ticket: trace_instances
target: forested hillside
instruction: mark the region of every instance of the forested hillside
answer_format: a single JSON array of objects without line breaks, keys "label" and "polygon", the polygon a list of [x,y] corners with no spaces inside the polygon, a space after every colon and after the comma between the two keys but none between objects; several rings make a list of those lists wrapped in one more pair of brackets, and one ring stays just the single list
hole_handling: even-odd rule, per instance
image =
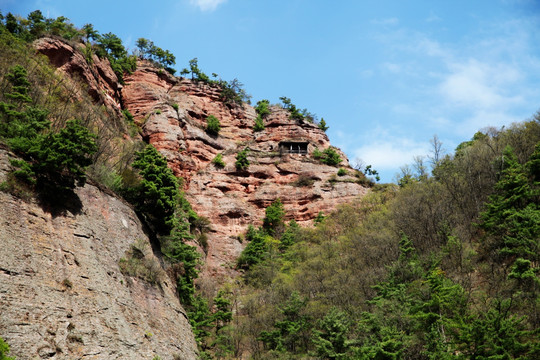
[{"label": "forested hillside", "polygon": [[[319,222],[314,229],[299,229],[275,219],[246,236],[252,239],[241,258],[248,268],[242,278],[242,285],[229,287],[229,296],[237,311],[227,331],[232,357],[249,356],[262,359],[519,359],[531,359],[540,357],[539,330],[540,318],[539,307],[540,171],[540,119],[538,115],[530,120],[501,130],[489,129],[476,133],[471,141],[460,144],[454,153],[437,161],[430,176],[425,169],[400,178],[399,185],[379,185],[365,198],[344,206]],[[274,211],[267,214],[267,218],[284,216]]]}]

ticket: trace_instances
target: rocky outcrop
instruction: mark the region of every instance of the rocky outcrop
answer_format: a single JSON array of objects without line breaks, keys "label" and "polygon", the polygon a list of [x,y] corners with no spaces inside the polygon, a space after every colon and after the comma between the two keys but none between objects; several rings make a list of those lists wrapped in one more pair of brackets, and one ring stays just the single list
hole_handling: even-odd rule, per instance
[{"label": "rocky outcrop", "polygon": [[[131,112],[141,128],[144,140],[153,145],[166,157],[175,174],[182,178],[187,197],[196,211],[210,220],[212,228],[206,251],[205,275],[232,275],[235,261],[245,245],[239,241],[239,235],[245,231],[248,224],[258,224],[264,215],[264,209],[278,197],[283,202],[289,219],[295,219],[302,224],[310,224],[319,212],[328,213],[341,204],[366,193],[367,189],[356,182],[356,178],[350,176],[336,177],[337,168],[325,165],[313,159],[311,155],[315,149],[323,150],[330,146],[328,136],[315,125],[305,122],[300,123],[290,120],[288,112],[276,105],[265,121],[265,130],[258,132],[252,131],[256,114],[254,107],[225,104],[222,100],[219,87],[175,77],[147,62],[139,62],[135,72],[124,76],[124,87],[116,83],[113,72],[107,70],[107,61],[94,57],[90,67],[83,56],[71,46],[56,39],[39,39],[35,45],[38,50],[49,57],[52,63],[65,73],[78,76],[88,85],[90,93],[110,108],[118,112],[120,104]],[[234,164],[237,153],[244,148],[250,149],[249,158],[251,165],[244,171],[237,171]],[[215,115],[221,122],[219,137],[205,133],[206,117]],[[279,148],[285,142],[306,146],[307,154],[288,154]],[[212,164],[212,158],[221,153],[227,166],[221,169]],[[343,161],[341,166],[350,170],[345,154],[340,152]]]},{"label": "rocky outcrop", "polygon": [[[225,104],[221,99],[219,88],[183,79],[167,77],[159,70],[142,61],[134,73],[125,77],[125,85],[122,92],[125,107],[132,113],[143,130],[143,137],[165,156],[176,175],[184,178],[186,195],[197,213],[210,219],[213,230],[209,237],[205,266],[206,274],[217,275],[230,274],[236,259],[245,245],[239,241],[239,235],[244,233],[248,224],[259,224],[264,215],[265,208],[278,198],[284,203],[288,219],[294,219],[301,224],[310,224],[319,212],[329,213],[338,205],[366,193],[367,189],[357,183],[353,176],[336,177],[337,168],[323,164],[313,158],[312,154],[315,149],[323,150],[330,147],[329,138],[316,125],[306,122],[299,123],[289,119],[289,113],[279,106],[272,106],[272,112],[265,121],[265,131],[253,132],[255,109],[248,105],[241,106]],[[239,151],[245,148],[249,149],[250,166],[245,171],[238,171],[235,166],[235,158]],[[206,119],[210,114],[220,119],[221,129],[217,137],[205,133]],[[305,146],[306,154],[290,154],[283,150],[284,143],[295,146]],[[218,168],[211,162],[217,154],[222,154],[226,167]],[[338,150],[343,160],[341,166],[350,169],[345,155]]]},{"label": "rocky outcrop", "polygon": [[[150,359],[157,355],[164,359],[196,359],[196,346],[186,314],[175,295],[175,288],[153,254],[150,243],[137,217],[130,207],[119,199],[89,184],[76,190],[75,210],[56,215],[45,211],[34,202],[26,202],[5,192],[0,192],[0,315],[0,334],[11,346],[11,355],[21,359]],[[130,258],[134,245],[143,253],[146,268],[150,263],[154,285],[137,277],[125,275],[120,270],[120,264]],[[4,181],[10,167],[6,151],[0,149],[0,182]]]},{"label": "rocky outcrop", "polygon": [[38,39],[34,42],[34,46],[38,52],[48,57],[52,65],[58,69],[61,73],[68,75],[67,79],[72,79],[77,80],[77,84],[72,87],[76,89],[80,87],[80,83],[84,84],[88,93],[95,102],[103,104],[119,116],[121,110],[120,95],[120,91],[122,87],[108,60],[99,58],[96,54],[92,54],[90,64],[86,59],[81,50],[85,46],[82,44],[78,44],[79,49],[60,39],[47,37]]}]

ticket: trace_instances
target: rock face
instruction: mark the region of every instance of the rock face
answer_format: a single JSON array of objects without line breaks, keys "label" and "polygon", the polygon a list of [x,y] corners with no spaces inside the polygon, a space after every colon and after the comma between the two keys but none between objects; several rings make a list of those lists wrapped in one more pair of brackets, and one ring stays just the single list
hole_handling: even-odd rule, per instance
[{"label": "rock face", "polygon": [[[265,208],[278,197],[284,203],[288,219],[294,219],[301,224],[310,224],[319,212],[328,213],[339,205],[367,192],[352,176],[336,177],[337,168],[325,165],[313,159],[312,154],[315,149],[324,150],[330,146],[328,137],[316,125],[305,122],[300,123],[290,120],[288,112],[279,106],[272,107],[272,112],[265,121],[265,129],[259,133],[253,131],[256,113],[253,107],[228,105],[222,101],[219,88],[172,76],[144,61],[139,62],[135,72],[124,77],[125,85],[119,85],[107,62],[94,57],[93,66],[89,66],[79,51],[57,39],[40,39],[35,43],[36,48],[51,59],[52,64],[65,73],[79,77],[88,85],[88,91],[98,101],[118,112],[121,106],[131,112],[141,127],[144,140],[153,145],[164,155],[176,175],[183,178],[187,197],[197,213],[208,218],[213,226],[208,239],[203,277],[210,275],[234,275],[234,263],[245,245],[240,242],[238,235],[243,234],[249,224],[258,225],[263,217]],[[239,151],[249,148],[250,166],[244,171],[236,171],[235,158]],[[220,120],[221,130],[217,137],[205,133],[206,118],[212,114]],[[292,146],[301,146],[306,154],[290,154],[282,149]],[[211,161],[220,153],[227,166],[218,169]],[[343,160],[340,166],[350,170],[346,156],[338,150]]]},{"label": "rock face", "polygon": [[[258,225],[264,216],[265,208],[278,198],[283,202],[288,219],[294,219],[301,224],[310,224],[319,212],[329,213],[338,205],[366,193],[367,189],[357,183],[352,176],[336,177],[337,168],[323,164],[313,158],[312,154],[315,149],[323,150],[330,147],[329,138],[316,125],[306,122],[299,123],[289,119],[289,112],[278,106],[271,107],[271,113],[265,121],[265,130],[258,132],[253,131],[256,112],[250,105],[236,106],[226,104],[221,100],[219,88],[184,79],[174,78],[142,61],[134,73],[125,77],[125,85],[122,90],[123,103],[143,129],[143,138],[156,147],[167,159],[175,174],[185,179],[185,188],[188,199],[197,213],[210,219],[213,230],[209,237],[205,267],[206,275],[221,275],[229,273],[245,244],[240,243],[238,235],[243,234],[249,224]],[[212,136],[205,132],[206,120],[209,115],[215,115],[222,125],[218,136]],[[249,148],[249,168],[239,172],[235,166],[237,152]],[[221,154],[226,165],[221,169],[211,162],[217,154]],[[350,170],[346,156],[338,150],[343,160],[341,166]],[[303,154],[289,152],[291,148],[302,150]]]},{"label": "rock face", "polygon": [[[96,103],[103,104],[119,116],[121,115],[120,92],[122,86],[119,82],[107,59],[100,59],[96,54],[92,55],[92,64],[90,65],[80,50],[63,41],[58,39],[45,37],[37,40],[33,44],[37,51],[48,57],[52,65],[72,79],[79,80],[86,85],[88,93]],[[78,45],[83,49],[83,44]]]},{"label": "rock face", "polygon": [[[76,190],[80,203],[80,211],[74,214],[68,211],[61,215],[52,215],[33,202],[25,202],[5,192],[0,193],[0,334],[11,346],[11,355],[21,359],[150,359],[157,355],[165,359],[196,359],[196,345],[184,310],[176,298],[174,286],[159,265],[159,261],[152,253],[150,243],[135,213],[121,200],[89,184]],[[156,285],[151,285],[140,278],[124,275],[120,270],[121,258],[128,258],[133,245],[143,250],[147,263],[157,265],[153,268]],[[10,168],[7,151],[0,150],[0,182],[4,181]]]}]

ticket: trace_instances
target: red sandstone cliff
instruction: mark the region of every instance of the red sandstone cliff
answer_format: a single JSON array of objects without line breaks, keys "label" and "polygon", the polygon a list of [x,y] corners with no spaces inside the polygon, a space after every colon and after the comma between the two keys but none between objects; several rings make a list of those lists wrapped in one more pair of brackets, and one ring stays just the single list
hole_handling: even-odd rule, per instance
[{"label": "red sandstone cliff", "polygon": [[[313,124],[305,122],[300,124],[290,119],[287,111],[278,106],[271,107],[272,112],[265,121],[265,129],[260,132],[253,132],[255,110],[250,105],[232,106],[223,103],[218,88],[168,76],[151,65],[141,62],[134,73],[125,77],[125,85],[122,91],[123,103],[143,128],[143,137],[163,154],[176,174],[184,178],[187,197],[197,213],[210,219],[213,230],[209,238],[209,246],[205,264],[207,272],[222,273],[232,266],[245,245],[238,240],[238,235],[244,233],[248,224],[258,224],[263,217],[265,208],[275,199],[280,198],[284,205],[289,219],[293,218],[301,224],[310,224],[320,211],[328,213],[338,205],[368,191],[351,177],[335,178],[337,169],[314,160],[311,154],[315,148],[322,150],[331,146],[325,133]],[[279,144],[283,142],[305,143],[308,147],[308,155],[280,153]],[[250,148],[249,157],[250,165],[246,171],[237,171],[235,167],[235,155],[244,148]],[[220,120],[221,130],[217,137],[207,134],[204,129],[208,115],[214,115]],[[223,169],[214,166],[211,161],[220,152],[226,165]],[[295,185],[299,178],[310,179],[313,184],[300,187]],[[348,167],[346,156],[342,153],[342,166]],[[178,112],[174,109],[173,104],[178,104]]]},{"label": "red sandstone cliff", "polygon": [[[94,59],[93,65],[89,65],[78,51],[59,40],[42,39],[35,43],[37,50],[48,56],[59,70],[83,80],[88,86],[88,92],[98,101],[118,112],[121,105],[133,114],[137,123],[141,126],[143,139],[153,145],[166,157],[175,174],[185,179],[184,185],[187,197],[197,213],[208,218],[212,225],[205,262],[205,274],[220,275],[231,273],[236,259],[245,245],[239,241],[238,235],[244,233],[248,224],[258,224],[264,216],[264,210],[274,199],[281,198],[289,219],[294,219],[301,224],[310,224],[319,212],[329,213],[338,205],[366,193],[367,189],[355,182],[355,177],[336,177],[337,168],[319,163],[311,155],[314,149],[324,150],[330,146],[328,136],[315,125],[307,122],[299,123],[289,119],[288,111],[273,105],[271,113],[265,121],[265,129],[260,132],[253,132],[255,109],[249,105],[239,106],[226,105],[221,99],[219,88],[172,76],[146,62],[139,62],[136,72],[125,76],[125,86],[120,86],[106,62]],[[278,149],[281,142],[307,143],[307,154],[285,154]],[[246,171],[237,171],[234,164],[236,153],[248,147],[250,165]],[[220,136],[211,136],[204,131],[208,115],[215,115],[221,122]],[[220,152],[226,165],[222,170],[210,162]],[[307,186],[295,186],[299,179],[309,179]],[[342,167],[348,168],[346,156],[342,153]]]}]

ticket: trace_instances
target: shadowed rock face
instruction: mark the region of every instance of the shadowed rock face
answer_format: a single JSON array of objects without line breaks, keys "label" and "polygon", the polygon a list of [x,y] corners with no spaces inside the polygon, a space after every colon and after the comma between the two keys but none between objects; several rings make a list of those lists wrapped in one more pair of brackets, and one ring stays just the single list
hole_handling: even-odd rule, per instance
[{"label": "shadowed rock face", "polygon": [[[0,193],[0,334],[11,346],[11,354],[19,359],[51,358],[56,359],[151,359],[157,355],[168,359],[177,354],[183,359],[196,359],[196,345],[184,310],[176,298],[174,285],[159,265],[159,260],[152,254],[150,242],[133,210],[121,200],[89,184],[75,191],[82,205],[79,213],[54,216],[44,210],[34,202],[25,202],[5,192]],[[155,266],[156,285],[152,285],[136,277],[125,276],[120,270],[121,259],[129,257],[129,251],[134,244],[143,250],[145,259]],[[6,173],[10,168],[6,151],[0,149],[0,182],[5,180]]]},{"label": "shadowed rock face", "polygon": [[[315,125],[310,123],[298,123],[289,119],[289,113],[277,105],[271,107],[272,112],[265,121],[265,129],[259,133],[253,131],[256,112],[250,105],[234,106],[223,104],[218,88],[168,76],[147,64],[141,62],[134,73],[125,77],[125,85],[122,91],[124,105],[134,116],[143,129],[143,137],[157,148],[167,159],[175,174],[184,178],[187,197],[197,213],[210,219],[213,231],[209,236],[205,275],[222,275],[230,273],[236,259],[245,245],[238,241],[238,235],[244,232],[249,224],[258,225],[264,216],[264,209],[279,197],[285,206],[288,219],[294,219],[301,224],[310,224],[320,211],[328,213],[339,205],[367,192],[366,188],[354,182],[354,177],[340,177],[337,182],[329,181],[335,178],[338,168],[325,165],[313,159],[311,155],[314,149],[326,150],[330,145],[327,135]],[[244,171],[237,171],[235,167],[235,155],[244,148],[250,148],[248,158],[251,165]],[[221,128],[218,136],[209,135],[204,130],[208,115],[214,115],[220,120]],[[307,143],[307,154],[290,154],[280,151],[280,143],[293,144],[301,143],[303,150]],[[211,161],[220,152],[226,165],[223,169],[214,166]],[[341,151],[342,167],[349,167],[346,157]],[[306,186],[294,186],[300,180],[308,180]],[[174,109],[173,104],[178,105],[178,112]]]},{"label": "shadowed rock face", "polygon": [[[79,77],[88,84],[88,93],[99,94],[98,100],[117,112],[120,104],[131,112],[142,129],[144,140],[155,146],[165,157],[176,175],[183,178],[187,197],[198,214],[209,218],[213,230],[209,235],[203,277],[234,275],[234,263],[245,245],[238,241],[238,235],[243,233],[249,224],[258,225],[264,216],[264,209],[275,199],[280,198],[286,209],[288,219],[295,219],[301,224],[310,224],[320,211],[328,213],[341,204],[366,193],[367,189],[356,183],[354,177],[346,176],[334,180],[338,169],[315,161],[311,155],[314,149],[324,150],[330,146],[328,136],[314,124],[291,121],[287,111],[278,106],[272,107],[263,131],[254,133],[253,129],[256,112],[250,105],[234,106],[222,103],[219,88],[196,83],[188,79],[174,77],[144,61],[139,62],[136,72],[125,76],[123,87],[116,82],[112,70],[107,70],[107,62],[94,58],[94,66],[89,66],[78,51],[56,39],[41,39],[35,44],[38,50],[49,57],[51,61],[60,71]],[[246,171],[237,171],[234,164],[236,154],[245,147],[250,149],[248,158],[251,164]],[[287,154],[279,150],[282,143],[301,143],[307,146],[307,154]],[[205,133],[206,118],[212,114],[220,120],[221,128],[218,137]],[[220,152],[226,165],[223,169],[215,167],[211,161]],[[343,161],[341,167],[349,168],[346,156],[340,152]],[[300,183],[306,186],[293,186]]]}]

